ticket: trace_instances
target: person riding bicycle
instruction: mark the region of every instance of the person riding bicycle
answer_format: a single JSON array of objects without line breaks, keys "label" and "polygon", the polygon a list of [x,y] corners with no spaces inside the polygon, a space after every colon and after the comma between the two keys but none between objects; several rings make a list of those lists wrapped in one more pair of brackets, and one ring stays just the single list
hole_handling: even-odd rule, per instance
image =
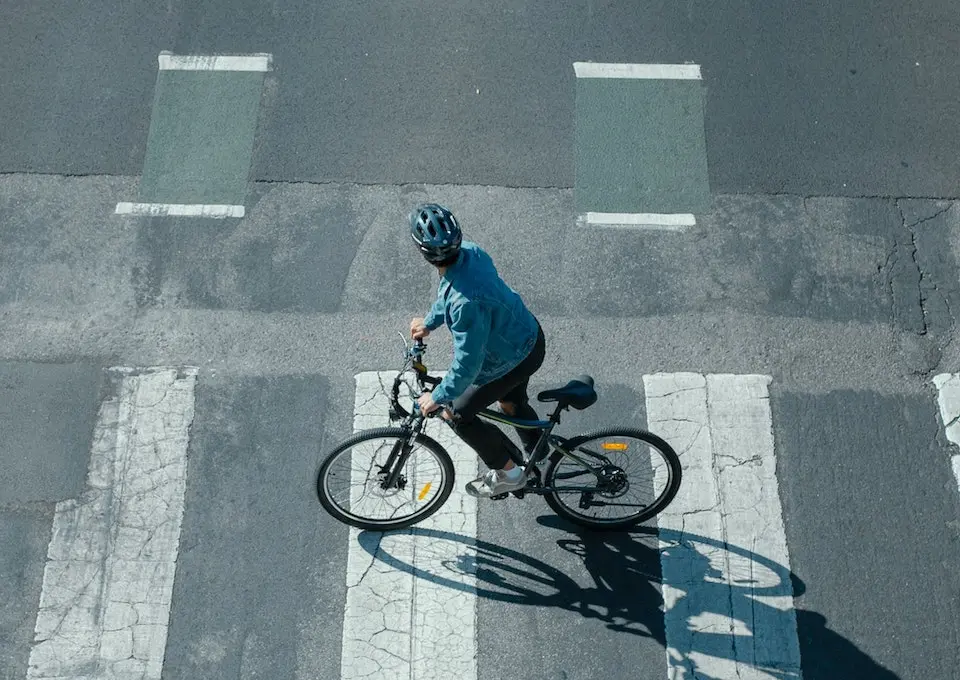
[{"label": "person riding bicycle", "polygon": [[[520,452],[503,431],[477,417],[477,412],[498,400],[505,414],[531,420],[539,419],[526,394],[529,378],[541,367],[545,353],[545,338],[538,320],[527,308],[519,295],[501,279],[490,256],[475,243],[463,240],[461,228],[453,214],[441,205],[431,203],[418,206],[409,216],[411,237],[425,259],[437,268],[440,278],[436,300],[425,318],[414,318],[409,329],[414,340],[424,338],[442,325],[447,325],[453,337],[454,357],[450,370],[432,392],[424,393],[417,402],[424,415],[446,406],[443,416],[452,422],[458,435],[475,450],[489,468],[488,472],[466,484],[466,491],[473,496],[488,497],[524,488],[526,481],[525,471],[513,463],[509,451]],[[536,444],[540,432],[515,428],[528,451]]]}]

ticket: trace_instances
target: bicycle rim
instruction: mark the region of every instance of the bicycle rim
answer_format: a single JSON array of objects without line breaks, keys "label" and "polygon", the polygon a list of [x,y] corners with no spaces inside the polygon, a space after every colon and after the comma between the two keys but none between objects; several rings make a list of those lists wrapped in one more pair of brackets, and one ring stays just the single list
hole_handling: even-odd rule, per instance
[{"label": "bicycle rim", "polygon": [[396,430],[362,432],[340,445],[325,461],[318,476],[318,494],[325,508],[338,519],[359,528],[381,530],[402,528],[423,520],[437,510],[447,498],[454,484],[452,463],[441,447],[421,435],[414,442],[401,474],[399,484],[391,488],[383,488],[386,473],[382,469],[394,449],[403,440]]},{"label": "bicycle rim", "polygon": [[640,430],[613,429],[590,434],[571,440],[571,451],[582,460],[589,462],[589,469],[570,457],[555,455],[545,472],[544,485],[553,490],[544,495],[556,513],[584,526],[610,528],[628,526],[648,519],[668,505],[679,487],[681,475],[679,460],[670,446],[655,436]]}]

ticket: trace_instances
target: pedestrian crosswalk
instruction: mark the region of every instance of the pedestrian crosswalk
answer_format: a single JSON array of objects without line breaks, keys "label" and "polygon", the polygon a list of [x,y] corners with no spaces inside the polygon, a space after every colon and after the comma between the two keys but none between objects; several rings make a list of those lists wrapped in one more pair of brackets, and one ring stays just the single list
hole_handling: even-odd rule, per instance
[{"label": "pedestrian crosswalk", "polygon": [[193,396],[197,370],[190,368],[158,368],[136,373],[123,370],[110,371],[117,392],[102,403],[92,448],[86,492],[79,498],[57,503],[27,675],[28,680],[73,680],[109,677],[160,680],[183,510],[188,433],[193,417]]},{"label": "pedestrian crosswalk", "polygon": [[[784,680],[804,677],[800,628],[794,606],[792,570],[778,476],[773,379],[766,375],[646,373],[634,388],[642,393],[646,423],[623,423],[644,426],[669,441],[680,455],[685,479],[675,500],[655,521],[661,573],[648,575],[661,594],[663,629],[659,658],[639,668],[618,667],[616,659],[599,660],[596,674],[571,669],[566,678],[735,678]],[[190,367],[110,370],[113,391],[102,402],[84,495],[57,505],[36,615],[35,636],[22,677],[32,680],[181,677],[163,661],[169,655],[167,632],[171,611],[191,604],[173,599],[174,579],[198,577],[177,572],[180,524],[192,509],[183,502],[191,448],[190,432],[203,373]],[[482,502],[462,492],[463,483],[477,474],[478,458],[444,424],[431,420],[427,432],[445,447],[455,462],[457,488],[440,511],[412,529],[382,534],[350,529],[339,534],[346,543],[341,573],[345,594],[340,618],[328,624],[340,628],[339,647],[323,652],[340,656],[339,679],[388,678],[480,680],[484,675],[485,657],[498,651],[485,645],[483,603],[492,591],[521,592],[532,575],[509,565],[492,574],[484,559],[491,543],[480,538],[497,508],[522,507],[522,512],[540,516],[550,511],[538,500]],[[396,373],[372,371],[355,376],[354,431],[388,425],[386,389]],[[933,379],[938,395],[929,401],[952,443],[960,414],[960,374],[944,374]],[[560,649],[585,644],[572,628],[547,632]],[[620,623],[605,632],[627,653],[635,640]],[[503,554],[523,554],[524,535],[501,536]],[[543,677],[521,657],[515,677]],[[575,591],[577,574],[546,585]],[[529,560],[549,572],[550,554],[530,554]],[[956,447],[942,465],[957,467]],[[576,594],[563,594],[564,601],[576,601]]]},{"label": "pedestrian crosswalk", "polygon": [[[453,678],[477,678],[475,540],[477,527],[477,500],[468,494],[455,492],[438,512],[410,530],[391,534],[361,534],[356,528],[349,531],[346,606],[344,611],[341,665],[343,680],[357,680],[376,677],[418,680]],[[369,372],[356,375],[355,431],[389,425],[386,385],[390,386],[397,372]],[[427,422],[426,433],[438,441],[452,456],[457,481],[476,476],[477,456],[438,421]],[[429,577],[444,570],[461,588],[452,588]],[[435,531],[455,536],[460,540],[437,540]],[[394,559],[388,562],[378,558],[381,551]],[[461,569],[444,569],[447,564],[463,565]],[[397,570],[395,559],[408,566]]]},{"label": "pedestrian crosswalk", "polygon": [[[669,678],[684,680],[702,675],[747,679],[800,677],[800,660],[790,581],[781,577],[790,570],[778,491],[767,375],[700,375],[693,372],[644,376],[648,425],[682,452],[684,483],[674,502],[658,517]],[[773,563],[781,572],[772,572],[765,565]]]}]

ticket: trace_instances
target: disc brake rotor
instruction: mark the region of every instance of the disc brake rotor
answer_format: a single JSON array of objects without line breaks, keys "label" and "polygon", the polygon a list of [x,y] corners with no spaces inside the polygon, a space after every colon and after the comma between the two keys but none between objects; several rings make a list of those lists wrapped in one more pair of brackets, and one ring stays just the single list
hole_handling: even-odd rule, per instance
[{"label": "disc brake rotor", "polygon": [[620,467],[612,465],[607,465],[600,469],[600,476],[603,481],[603,487],[598,493],[607,498],[614,498],[619,497],[625,494],[629,488],[629,481],[627,475]]}]

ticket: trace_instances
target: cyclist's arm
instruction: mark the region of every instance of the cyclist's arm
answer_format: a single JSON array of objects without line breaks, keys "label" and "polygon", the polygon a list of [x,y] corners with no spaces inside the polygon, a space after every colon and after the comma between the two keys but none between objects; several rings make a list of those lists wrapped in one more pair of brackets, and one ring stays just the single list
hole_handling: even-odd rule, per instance
[{"label": "cyclist's arm", "polygon": [[474,302],[466,302],[451,308],[451,331],[454,347],[454,359],[450,368],[441,382],[433,391],[434,401],[438,403],[449,403],[458,397],[473,383],[480,371],[485,355],[485,350],[490,331],[490,314],[481,304]]},{"label": "cyclist's arm", "polygon": [[445,322],[444,311],[444,303],[442,298],[438,295],[431,308],[424,319],[424,324],[428,331],[433,331],[440,327]]},{"label": "cyclist's arm", "polygon": [[444,321],[443,305],[439,298],[433,305],[427,314],[424,320],[424,324],[428,331],[433,331],[443,325]]}]

